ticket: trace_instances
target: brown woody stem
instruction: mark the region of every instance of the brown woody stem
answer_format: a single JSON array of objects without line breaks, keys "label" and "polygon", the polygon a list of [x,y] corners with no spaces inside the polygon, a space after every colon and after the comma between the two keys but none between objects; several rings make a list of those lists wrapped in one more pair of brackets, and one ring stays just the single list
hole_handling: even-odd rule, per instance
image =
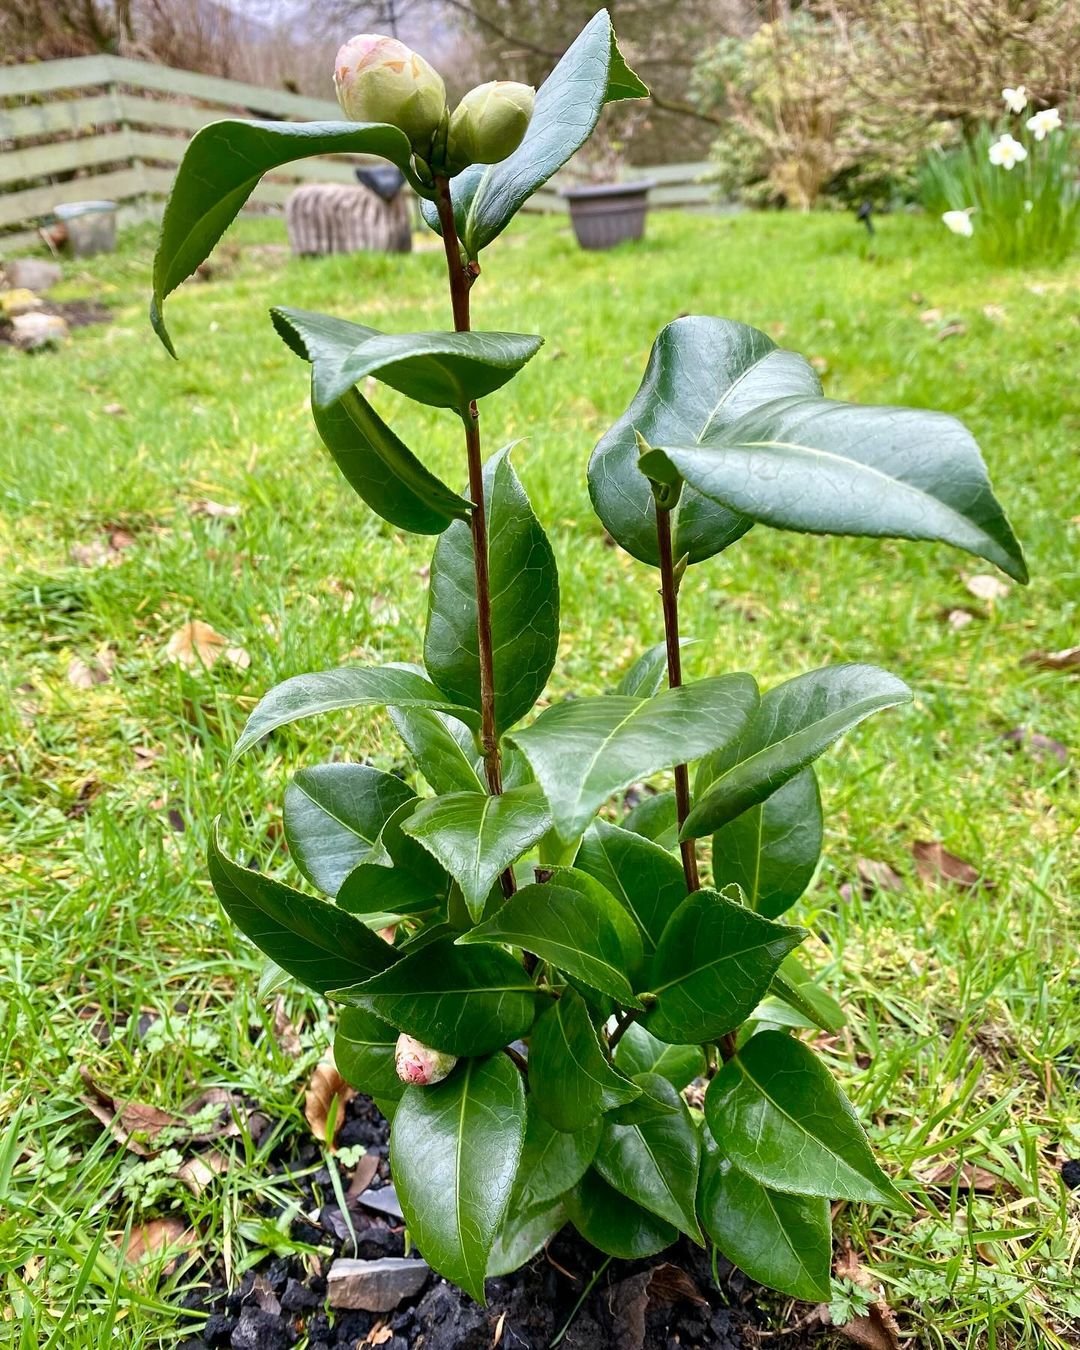
[{"label": "brown woody stem", "polygon": [[[681,655],[679,638],[678,591],[672,548],[670,510],[656,505],[657,533],[669,687],[676,688],[682,685]],[[679,764],[674,769],[677,818],[681,830],[690,810],[690,798],[688,769],[686,764]],[[680,845],[685,881],[689,891],[696,891],[700,886],[695,844],[693,840],[681,840]]]}]

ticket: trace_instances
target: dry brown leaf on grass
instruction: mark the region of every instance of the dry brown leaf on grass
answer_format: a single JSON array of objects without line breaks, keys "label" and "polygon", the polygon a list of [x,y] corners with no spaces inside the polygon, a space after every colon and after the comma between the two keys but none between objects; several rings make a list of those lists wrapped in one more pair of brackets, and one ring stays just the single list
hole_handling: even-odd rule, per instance
[{"label": "dry brown leaf on grass", "polygon": [[276,1041],[283,1053],[290,1058],[297,1058],[302,1052],[302,1044],[297,1029],[289,1017],[284,994],[278,994],[275,999],[273,1009],[273,1028]]},{"label": "dry brown leaf on grass", "polygon": [[1004,598],[1009,594],[1011,589],[1008,583],[991,574],[975,574],[965,578],[964,583],[969,593],[979,599],[992,605],[996,601]]},{"label": "dry brown leaf on grass", "polygon": [[152,1219],[132,1229],[128,1242],[122,1251],[123,1259],[129,1264],[135,1265],[157,1258],[167,1251],[173,1250],[178,1254],[165,1265],[163,1273],[170,1273],[176,1268],[181,1254],[194,1248],[197,1242],[197,1233],[175,1217]]},{"label": "dry brown leaf on grass", "polygon": [[688,1301],[707,1306],[706,1302],[692,1279],[684,1270],[666,1261],[657,1266],[625,1278],[613,1287],[610,1294],[610,1307],[613,1318],[613,1350],[643,1350],[646,1331],[646,1318],[649,1307],[655,1304]]},{"label": "dry brown leaf on grass", "polygon": [[841,1336],[866,1350],[900,1350],[899,1327],[892,1312],[885,1303],[879,1301],[872,1305],[868,1315],[857,1317],[838,1329]]},{"label": "dry brown leaf on grass", "polygon": [[1063,671],[1080,670],[1080,646],[1049,652],[1039,650],[1029,653],[1022,658],[1022,664],[1031,665],[1043,670],[1052,671]]},{"label": "dry brown leaf on grass", "polygon": [[992,887],[972,864],[949,852],[940,841],[916,841],[912,846],[911,850],[919,876],[926,882],[931,884],[948,883],[966,889],[982,886],[988,889]]},{"label": "dry brown leaf on grass", "polygon": [[366,1340],[361,1344],[376,1347],[384,1344],[393,1338],[394,1333],[389,1324],[381,1323],[372,1329],[368,1334]]},{"label": "dry brown leaf on grass", "polygon": [[230,1165],[230,1158],[219,1150],[214,1149],[187,1159],[177,1170],[177,1177],[191,1192],[197,1198],[201,1197],[217,1176],[223,1174]]},{"label": "dry brown leaf on grass", "polygon": [[369,1151],[358,1161],[347,1191],[347,1199],[351,1200],[366,1192],[377,1174],[381,1157],[377,1152]]},{"label": "dry brown leaf on grass", "polygon": [[954,1161],[944,1161],[924,1180],[926,1185],[950,1191],[955,1184],[960,1192],[972,1192],[976,1194],[991,1194],[1001,1191],[1009,1191],[1015,1193],[1015,1188],[1002,1177],[991,1172],[968,1161],[959,1164]]},{"label": "dry brown leaf on grass", "polygon": [[1063,765],[1067,764],[1069,756],[1067,747],[1060,741],[1037,732],[1030,731],[1024,727],[1017,727],[1003,734],[1002,740],[1017,748],[1029,752],[1033,757],[1041,759],[1053,758]]},{"label": "dry brown leaf on grass", "polygon": [[201,620],[193,620],[184,624],[171,635],[165,650],[166,657],[190,670],[210,669],[223,657],[239,670],[247,669],[250,664],[250,655],[241,647],[230,644],[228,639]]},{"label": "dry brown leaf on grass", "polygon": [[942,616],[952,630],[958,631],[971,624],[978,616],[969,609],[961,608],[954,608],[942,611]]},{"label": "dry brown leaf on grass", "polygon": [[[357,1093],[344,1079],[331,1061],[324,1060],[315,1069],[306,1091],[304,1113],[314,1137],[323,1142],[329,1142],[331,1150],[344,1119],[346,1105]],[[327,1141],[327,1126],[333,1112],[333,1138]]]},{"label": "dry brown leaf on grass", "polygon": [[234,518],[241,515],[243,508],[239,505],[231,505],[221,503],[209,498],[201,498],[191,502],[189,506],[189,514],[193,516],[200,516],[213,519]]},{"label": "dry brown leaf on grass", "polygon": [[[171,1112],[143,1102],[121,1103],[98,1085],[85,1067],[80,1067],[80,1075],[89,1094],[79,1099],[125,1148],[141,1157],[151,1157],[157,1150],[157,1138],[167,1130],[171,1141],[207,1142],[240,1135],[243,1131],[235,1116],[242,1107],[241,1099],[223,1088],[207,1088],[183,1105],[181,1112]],[[254,1138],[257,1113],[252,1113],[246,1121]],[[192,1122],[205,1111],[208,1118],[196,1126]],[[217,1107],[212,1116],[207,1107]]]},{"label": "dry brown leaf on grass", "polygon": [[89,662],[74,656],[69,663],[66,674],[68,682],[76,688],[86,690],[106,683],[110,680],[115,667],[116,655],[108,648],[101,648]]}]

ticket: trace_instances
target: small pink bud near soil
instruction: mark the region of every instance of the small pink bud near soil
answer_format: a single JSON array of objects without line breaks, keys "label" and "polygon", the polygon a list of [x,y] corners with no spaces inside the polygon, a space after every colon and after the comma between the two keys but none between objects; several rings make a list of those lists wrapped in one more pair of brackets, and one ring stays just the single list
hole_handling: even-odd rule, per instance
[{"label": "small pink bud near soil", "polygon": [[447,1077],[457,1062],[456,1056],[433,1049],[403,1032],[398,1039],[395,1050],[395,1067],[397,1075],[402,1082],[412,1085],[427,1086],[437,1084]]},{"label": "small pink bud near soil", "polygon": [[362,34],[352,38],[340,48],[335,63],[334,81],[339,102],[346,117],[353,121],[386,123],[399,127],[408,137],[416,153],[426,156],[446,110],[445,85],[440,75],[424,58],[396,39],[382,35]]}]

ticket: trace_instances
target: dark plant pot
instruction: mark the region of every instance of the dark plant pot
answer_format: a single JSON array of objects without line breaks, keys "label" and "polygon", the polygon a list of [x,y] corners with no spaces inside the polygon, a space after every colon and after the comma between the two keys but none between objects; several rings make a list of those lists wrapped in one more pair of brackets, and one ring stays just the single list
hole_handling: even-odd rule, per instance
[{"label": "dark plant pot", "polygon": [[607,249],[628,240],[638,240],[643,236],[648,202],[648,192],[654,184],[650,179],[635,182],[572,187],[563,190],[563,196],[568,200],[572,225],[579,245],[583,248],[593,250]]}]

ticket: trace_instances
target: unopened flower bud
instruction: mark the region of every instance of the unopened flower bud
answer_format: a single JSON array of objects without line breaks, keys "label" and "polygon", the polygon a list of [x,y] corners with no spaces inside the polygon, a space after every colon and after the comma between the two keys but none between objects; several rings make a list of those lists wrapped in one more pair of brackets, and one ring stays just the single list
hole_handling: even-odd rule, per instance
[{"label": "unopened flower bud", "polygon": [[426,153],[446,108],[445,86],[441,76],[424,58],[393,37],[363,34],[352,38],[341,47],[336,58],[334,79],[339,102],[347,118],[359,122],[387,123],[401,128],[418,152]]},{"label": "unopened flower bud", "polygon": [[403,1032],[398,1039],[395,1050],[395,1067],[397,1075],[402,1082],[412,1085],[427,1086],[437,1084],[447,1077],[457,1062],[457,1056],[433,1049]]},{"label": "unopened flower bud", "polygon": [[464,96],[450,117],[447,147],[447,161],[455,173],[472,163],[489,164],[498,162],[509,156],[520,144],[528,127],[533,111],[535,92],[531,86],[509,81],[494,81],[477,86]]}]

